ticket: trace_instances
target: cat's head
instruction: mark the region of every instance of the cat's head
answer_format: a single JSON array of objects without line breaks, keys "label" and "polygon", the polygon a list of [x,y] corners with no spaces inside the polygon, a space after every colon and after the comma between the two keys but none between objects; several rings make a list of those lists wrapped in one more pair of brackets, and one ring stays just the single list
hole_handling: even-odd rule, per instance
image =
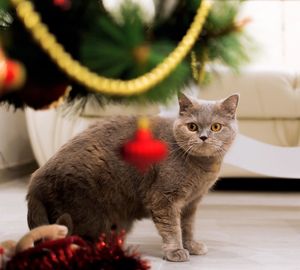
[{"label": "cat's head", "polygon": [[194,156],[223,156],[228,150],[235,138],[238,128],[237,129],[236,111],[239,99],[239,95],[237,94],[232,95],[225,99],[217,101],[193,100],[181,94],[179,98],[179,117],[175,120],[173,129],[175,138],[178,145],[185,151]]}]

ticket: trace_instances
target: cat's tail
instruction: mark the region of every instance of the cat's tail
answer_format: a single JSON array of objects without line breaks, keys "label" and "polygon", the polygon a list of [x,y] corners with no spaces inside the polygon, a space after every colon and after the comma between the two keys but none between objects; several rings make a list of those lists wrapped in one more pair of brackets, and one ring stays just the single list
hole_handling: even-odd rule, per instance
[{"label": "cat's tail", "polygon": [[[48,214],[44,205],[40,200],[32,196],[28,195],[27,197],[28,205],[27,221],[30,229],[36,228],[36,227],[49,224]],[[56,224],[63,225],[67,227],[68,229],[68,235],[72,234],[73,228],[73,224],[72,219],[70,214],[66,213],[65,213],[58,217],[58,218],[55,223]]]},{"label": "cat's tail", "polygon": [[68,229],[68,235],[71,235],[73,231],[73,223],[71,215],[69,213],[65,213],[63,214],[57,219],[55,223],[57,224],[66,226]]}]

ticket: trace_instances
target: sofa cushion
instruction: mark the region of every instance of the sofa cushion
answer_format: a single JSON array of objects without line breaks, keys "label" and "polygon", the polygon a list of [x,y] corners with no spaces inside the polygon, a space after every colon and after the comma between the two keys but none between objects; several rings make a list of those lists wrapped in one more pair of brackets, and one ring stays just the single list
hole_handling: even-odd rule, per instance
[{"label": "sofa cushion", "polygon": [[228,70],[224,69],[219,69],[212,73],[212,83],[204,87],[198,92],[200,98],[207,99],[213,99],[222,98],[234,93],[240,93],[241,97],[238,112],[239,119],[262,119],[266,120],[281,119],[291,119],[300,118],[300,75],[296,72],[291,70],[263,69],[248,69],[242,70],[240,74],[235,74]]}]

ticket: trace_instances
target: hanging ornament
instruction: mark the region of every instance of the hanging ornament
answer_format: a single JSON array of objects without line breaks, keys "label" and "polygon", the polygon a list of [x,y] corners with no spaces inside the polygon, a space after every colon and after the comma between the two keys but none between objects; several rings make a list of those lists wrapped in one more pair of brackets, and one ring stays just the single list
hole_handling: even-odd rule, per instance
[{"label": "hanging ornament", "polygon": [[44,109],[53,109],[57,108],[65,103],[65,102],[69,96],[70,93],[72,89],[72,85],[71,87],[70,85],[66,87],[65,90],[64,94],[60,96],[57,100],[54,101],[50,104]]},{"label": "hanging ornament", "polygon": [[141,66],[145,65],[148,61],[149,60],[150,52],[151,50],[149,45],[145,44],[143,44],[133,49],[133,56],[136,62]]},{"label": "hanging ornament", "polygon": [[63,10],[69,10],[71,6],[71,0],[53,0],[53,4],[56,6],[60,7]]},{"label": "hanging ornament", "polygon": [[124,160],[133,165],[142,173],[146,172],[149,167],[153,164],[160,161],[166,157],[168,151],[166,143],[162,141],[154,139],[151,132],[149,128],[149,123],[147,118],[141,118],[138,122],[138,128],[135,134],[134,139],[126,143],[122,148],[122,153]]},{"label": "hanging ornament", "polygon": [[0,246],[0,270],[1,268],[4,263],[4,258],[3,260],[4,254],[4,248]]},{"label": "hanging ornament", "polygon": [[192,75],[194,79],[198,84],[202,84],[205,83],[206,79],[206,64],[208,61],[208,54],[206,49],[204,47],[201,58],[199,61],[195,52],[196,51],[192,51],[191,54],[191,63]]},{"label": "hanging ornament", "polygon": [[67,84],[61,83],[63,84],[44,86],[40,85],[32,83],[33,82],[28,82],[19,94],[19,95],[25,104],[35,109],[44,109],[55,108],[63,103],[67,98],[70,92],[70,86]]},{"label": "hanging ornament", "polygon": [[16,9],[18,16],[28,30],[40,46],[53,61],[67,76],[86,88],[94,92],[116,96],[116,95],[126,97],[145,93],[167,78],[182,61],[186,56],[197,40],[202,30],[211,6],[210,2],[202,0],[198,8],[192,24],[191,24],[186,33],[178,44],[170,54],[157,66],[146,73],[134,79],[127,80],[113,79],[102,76],[90,70],[72,57],[57,40],[55,36],[49,32],[47,26],[39,20],[29,20],[28,24],[28,18],[39,18],[40,15],[35,10],[31,1],[25,0],[14,0],[12,3]]},{"label": "hanging ornament", "polygon": [[22,87],[25,81],[25,70],[22,64],[16,61],[9,59],[8,59],[4,56],[3,52],[0,51],[0,96],[1,96],[9,92],[10,92],[14,91]]}]

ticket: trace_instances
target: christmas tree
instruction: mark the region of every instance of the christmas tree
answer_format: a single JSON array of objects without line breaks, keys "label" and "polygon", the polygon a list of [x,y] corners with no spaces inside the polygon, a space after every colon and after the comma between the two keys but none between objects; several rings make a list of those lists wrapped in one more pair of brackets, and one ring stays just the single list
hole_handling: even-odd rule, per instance
[{"label": "christmas tree", "polygon": [[243,29],[248,19],[237,21],[237,16],[241,5],[240,1],[217,1],[211,4],[203,0],[154,1],[155,15],[146,19],[141,6],[125,0],[119,11],[114,13],[109,12],[105,1],[87,0],[0,0],[0,34],[2,50],[0,72],[0,101],[12,104],[16,107],[30,106],[34,108],[45,108],[63,96],[69,101],[76,99],[84,100],[90,96],[96,97],[101,103],[105,100],[121,102],[163,102],[173,95],[192,79],[203,84],[207,78],[205,68],[206,64],[218,61],[236,70],[249,59],[248,52],[248,39]]}]

